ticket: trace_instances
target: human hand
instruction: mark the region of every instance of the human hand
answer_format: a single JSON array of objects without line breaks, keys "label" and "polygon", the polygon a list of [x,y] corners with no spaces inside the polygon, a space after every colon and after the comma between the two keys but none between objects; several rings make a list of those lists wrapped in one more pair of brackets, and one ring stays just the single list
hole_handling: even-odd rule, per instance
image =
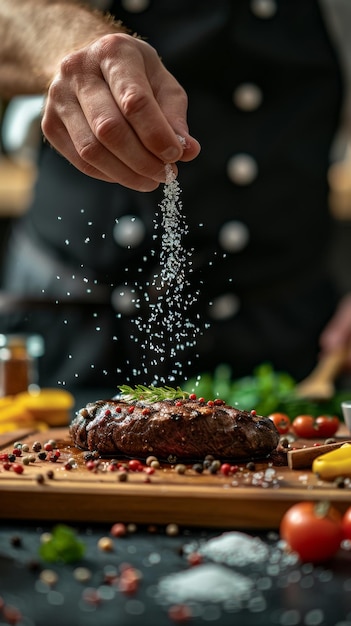
[{"label": "human hand", "polygon": [[49,88],[42,120],[42,131],[51,145],[81,171],[89,176],[109,182],[114,182],[139,191],[152,191],[166,180],[165,163],[172,163],[175,175],[177,171],[175,161],[190,161],[198,155],[200,147],[197,141],[189,135],[186,119],[187,99],[185,91],[163,65],[154,48],[142,40],[123,33],[115,33],[103,36],[85,47],[71,53],[62,60],[60,67]]},{"label": "human hand", "polygon": [[323,355],[325,354],[345,348],[346,355],[344,365],[344,370],[351,370],[351,294],[347,294],[339,303],[335,313],[323,331],[320,337],[320,344]]}]

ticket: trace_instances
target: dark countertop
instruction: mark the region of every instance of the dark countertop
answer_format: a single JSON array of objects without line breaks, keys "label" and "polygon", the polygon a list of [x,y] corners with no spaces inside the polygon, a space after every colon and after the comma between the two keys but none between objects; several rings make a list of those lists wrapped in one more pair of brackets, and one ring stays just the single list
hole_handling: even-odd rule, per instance
[{"label": "dark countertop", "polygon": [[[172,602],[161,603],[157,595],[157,584],[163,576],[204,567],[204,564],[190,566],[183,548],[194,542],[208,542],[209,538],[220,535],[222,530],[181,529],[177,536],[167,536],[165,528],[139,528],[123,537],[112,539],[113,551],[103,551],[98,546],[98,539],[109,536],[110,526],[72,526],[86,547],[85,556],[76,563],[66,565],[61,563],[46,563],[40,559],[38,553],[42,534],[53,530],[51,525],[8,523],[0,525],[0,594],[5,604],[15,606],[22,615],[16,626],[80,625],[131,626],[138,624],[166,626],[176,622],[167,615]],[[223,626],[237,624],[241,626],[296,626],[345,626],[351,623],[351,552],[343,551],[327,565],[315,565],[284,562],[284,557],[277,558],[277,533],[260,533],[260,537],[270,549],[269,557],[262,562],[243,565],[225,565],[228,577],[237,572],[253,581],[254,591],[250,592],[248,600],[242,599],[243,607],[205,600],[191,604],[193,616],[189,622],[195,626],[211,622]],[[128,563],[142,573],[135,593],[128,594],[112,583],[105,583],[106,573],[120,568],[123,563]],[[91,579],[84,583],[76,581],[73,572],[77,566],[86,567],[91,573]],[[57,582],[51,586],[43,584],[39,575],[44,568],[57,573]],[[101,598],[99,604],[92,604],[83,599],[86,587],[96,590]],[[0,624],[8,623],[0,614]],[[233,599],[232,594],[227,594],[227,600]]]},{"label": "dark countertop", "polygon": [[[160,596],[159,582],[165,576],[178,574],[182,582],[188,572],[201,578],[193,587],[205,595],[201,600],[183,602],[190,607],[192,616],[187,623],[197,626],[211,623],[228,626],[351,626],[351,550],[341,549],[331,562],[320,565],[302,564],[286,555],[282,550],[277,529],[264,532],[240,530],[261,541],[256,545],[268,551],[264,557],[258,558],[260,551],[254,549],[251,555],[252,562],[243,563],[236,552],[230,564],[216,563],[217,576],[225,568],[223,580],[217,579],[224,595],[223,601],[213,596],[215,580],[208,584],[203,573],[213,560],[205,557],[201,564],[191,565],[187,557],[201,545],[206,546],[210,539],[238,529],[179,528],[177,533],[169,534],[167,527],[138,526],[134,528],[128,526],[126,536],[111,537],[111,525],[81,524],[69,524],[86,547],[84,556],[75,563],[45,562],[38,553],[44,533],[51,533],[56,525],[46,522],[0,521],[0,626],[11,623],[17,626],[97,626],[170,626],[182,621],[169,615],[169,607],[182,602]],[[135,591],[129,593],[120,587],[120,575],[126,562],[141,575]],[[110,392],[91,391],[75,395],[77,407],[83,406],[87,401],[110,396]],[[77,581],[74,573],[77,567],[88,568],[91,578],[85,582]],[[54,571],[58,579],[51,586],[41,580],[43,570]],[[111,541],[112,551],[102,550],[98,543],[104,537]],[[247,596],[241,591],[238,575],[244,576],[244,586],[253,585]],[[90,602],[85,595],[88,593],[100,597],[98,602]],[[20,617],[7,612],[12,605],[20,612]],[[223,589],[227,584],[232,586],[230,591]],[[177,582],[176,578],[172,583],[173,591]],[[232,554],[228,548],[225,558]]]}]

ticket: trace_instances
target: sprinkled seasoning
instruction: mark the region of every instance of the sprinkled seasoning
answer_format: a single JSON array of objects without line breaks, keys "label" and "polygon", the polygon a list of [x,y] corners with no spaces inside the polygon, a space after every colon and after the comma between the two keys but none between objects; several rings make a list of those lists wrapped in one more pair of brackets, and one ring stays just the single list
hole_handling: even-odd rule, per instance
[{"label": "sprinkled seasoning", "polygon": [[[159,206],[161,218],[160,223],[155,218],[155,229],[161,229],[161,235],[155,234],[154,239],[160,239],[159,273],[155,274],[151,282],[151,292],[147,288],[144,298],[148,301],[149,311],[149,319],[145,320],[141,317],[134,320],[139,331],[143,333],[143,344],[142,365],[143,373],[149,378],[151,372],[154,385],[165,381],[165,376],[158,373],[152,374],[152,370],[167,362],[172,363],[172,371],[168,376],[170,380],[174,380],[176,375],[181,376],[183,371],[183,366],[181,354],[186,348],[194,348],[200,331],[198,315],[196,321],[190,320],[190,312],[198,297],[198,293],[193,291],[190,286],[189,277],[192,272],[192,251],[185,248],[183,241],[188,233],[188,229],[182,210],[182,203],[180,199],[181,190],[178,182],[175,178],[171,165],[166,165],[166,182],[163,190],[164,196]],[[150,363],[150,354],[153,356]]]},{"label": "sprinkled seasoning", "polygon": [[213,564],[205,564],[189,569],[191,570],[181,572],[164,577],[160,582],[158,588],[160,598],[172,603],[197,602],[202,601],[220,603],[225,601],[229,598],[236,601],[240,604],[245,605],[254,589],[254,584],[249,578],[237,573],[233,572],[222,566]]}]

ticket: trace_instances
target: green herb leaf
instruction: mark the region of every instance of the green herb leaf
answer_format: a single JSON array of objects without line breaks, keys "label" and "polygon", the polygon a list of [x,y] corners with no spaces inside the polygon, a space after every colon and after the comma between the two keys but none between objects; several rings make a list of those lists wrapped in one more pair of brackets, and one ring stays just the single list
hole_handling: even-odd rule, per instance
[{"label": "green herb leaf", "polygon": [[168,386],[162,387],[138,385],[134,387],[131,387],[127,385],[121,385],[119,388],[124,399],[134,402],[139,401],[150,402],[178,399],[185,399],[191,392],[183,391],[180,387],[174,388]]},{"label": "green herb leaf", "polygon": [[77,539],[75,531],[71,528],[63,524],[55,526],[52,532],[51,538],[40,546],[39,551],[40,556],[47,562],[59,562],[70,563],[78,561],[84,556],[85,550],[85,545]]}]

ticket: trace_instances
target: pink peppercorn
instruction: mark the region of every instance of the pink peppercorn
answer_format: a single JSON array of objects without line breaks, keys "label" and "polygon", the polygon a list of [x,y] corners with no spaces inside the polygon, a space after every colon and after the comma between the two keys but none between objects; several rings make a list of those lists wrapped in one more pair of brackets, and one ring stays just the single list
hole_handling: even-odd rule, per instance
[{"label": "pink peppercorn", "polygon": [[207,404],[209,407],[213,407],[214,406],[214,402],[213,400],[209,400],[207,403]]},{"label": "pink peppercorn", "polygon": [[143,468],[143,470],[146,474],[151,475],[155,473],[155,468],[153,467],[145,467],[147,468]]},{"label": "pink peppercorn", "polygon": [[43,445],[45,451],[51,452],[53,449],[53,447],[51,443],[48,442],[44,444],[44,447]]},{"label": "pink peppercorn", "polygon": [[236,474],[239,470],[239,466],[237,465],[232,465],[230,468],[230,473],[232,474]]},{"label": "pink peppercorn", "polygon": [[8,604],[5,604],[2,610],[3,615],[5,622],[13,626],[22,621],[22,615],[18,609],[12,605]]},{"label": "pink peppercorn", "polygon": [[125,524],[121,523],[114,523],[110,530],[110,534],[114,537],[119,537],[124,536],[127,534],[127,530]]},{"label": "pink peppercorn", "polygon": [[141,471],[142,471],[143,467],[140,461],[136,459],[131,459],[128,463],[128,468],[132,471],[136,471],[134,472]]},{"label": "pink peppercorn", "polygon": [[24,470],[24,469],[23,465],[16,463],[15,462],[12,466],[13,471],[18,474],[22,474]]},{"label": "pink peppercorn", "polygon": [[189,395],[189,400],[193,400],[192,401],[196,400],[196,395],[197,394],[193,393]]},{"label": "pink peppercorn", "polygon": [[91,471],[95,470],[96,466],[96,463],[92,460],[90,460],[86,462],[86,468],[90,471]]},{"label": "pink peppercorn", "polygon": [[11,469],[12,465],[10,462],[4,462],[3,465],[3,469],[7,471],[9,471]]},{"label": "pink peppercorn", "polygon": [[105,416],[107,417],[111,416],[111,411],[112,410],[108,409],[106,410],[105,411]]},{"label": "pink peppercorn", "polygon": [[190,565],[195,566],[200,564],[203,562],[203,558],[202,555],[196,552],[193,552],[188,555],[187,560]]},{"label": "pink peppercorn", "polygon": [[21,448],[14,448],[12,452],[16,457],[20,457],[22,455],[22,451]]},{"label": "pink peppercorn", "polygon": [[134,412],[135,408],[136,407],[132,406],[128,408],[128,411],[130,414]]},{"label": "pink peppercorn", "polygon": [[142,411],[142,415],[149,415],[151,414],[151,410],[148,408],[144,408]]},{"label": "pink peppercorn", "polygon": [[117,406],[116,408],[116,412],[119,413],[121,413],[122,410],[120,406]]},{"label": "pink peppercorn", "polygon": [[175,404],[175,406],[179,407],[183,405],[183,402],[179,401],[176,401]]},{"label": "pink peppercorn", "polygon": [[221,399],[217,399],[214,401],[214,405],[217,406],[221,406],[225,404],[225,402]]},{"label": "pink peppercorn", "polygon": [[224,475],[229,475],[231,471],[231,467],[229,463],[223,463],[220,468],[220,472]]},{"label": "pink peppercorn", "polygon": [[256,416],[257,414],[256,409],[255,411],[254,409],[250,411],[251,416]]},{"label": "pink peppercorn", "polygon": [[189,606],[183,605],[171,605],[168,610],[168,615],[169,619],[175,622],[181,623],[189,621],[192,617],[192,612]]},{"label": "pink peppercorn", "polygon": [[199,403],[202,404],[206,401],[205,400],[203,397],[200,397],[198,400]]},{"label": "pink peppercorn", "polygon": [[93,588],[88,587],[84,589],[82,594],[83,600],[87,603],[91,605],[99,605],[101,601],[101,598],[97,590]]}]

